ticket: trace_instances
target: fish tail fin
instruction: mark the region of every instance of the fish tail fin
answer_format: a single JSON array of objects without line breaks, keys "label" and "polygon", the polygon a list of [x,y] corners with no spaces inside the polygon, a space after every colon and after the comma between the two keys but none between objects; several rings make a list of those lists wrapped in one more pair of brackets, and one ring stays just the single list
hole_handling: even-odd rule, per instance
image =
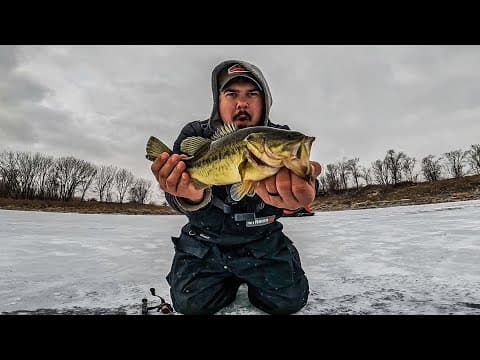
[{"label": "fish tail fin", "polygon": [[159,155],[164,152],[167,152],[170,156],[172,153],[172,149],[171,151],[167,145],[166,145],[161,141],[155,137],[151,136],[148,141],[146,145],[146,158],[151,161],[155,161],[158,156]]}]

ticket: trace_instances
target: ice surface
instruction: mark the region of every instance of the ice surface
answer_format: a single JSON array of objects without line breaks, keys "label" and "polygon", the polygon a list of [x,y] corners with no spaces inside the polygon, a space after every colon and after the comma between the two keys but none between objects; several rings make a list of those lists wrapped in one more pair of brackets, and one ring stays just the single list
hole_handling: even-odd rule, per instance
[{"label": "ice surface", "polygon": [[[300,254],[303,266],[310,283],[310,296],[307,304],[298,314],[480,314],[480,200],[462,202],[316,213],[313,217],[281,218],[285,233],[292,239]],[[186,223],[186,217],[174,215],[160,216],[58,213],[0,210],[0,313],[121,314],[140,314],[141,299],[146,296],[152,304],[158,304],[148,290],[154,286],[158,294],[170,302],[169,289],[165,277],[169,270],[173,254],[172,236],[178,235],[180,227]],[[248,303],[246,285],[241,285],[236,301],[217,314],[265,314]]]}]

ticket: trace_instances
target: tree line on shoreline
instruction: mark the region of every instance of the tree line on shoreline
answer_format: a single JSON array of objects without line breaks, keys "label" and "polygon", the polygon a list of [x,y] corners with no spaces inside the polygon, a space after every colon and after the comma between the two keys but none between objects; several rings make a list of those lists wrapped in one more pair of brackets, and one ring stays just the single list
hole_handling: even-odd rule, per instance
[{"label": "tree line on shoreline", "polygon": [[57,200],[70,201],[77,198],[82,201],[93,200],[104,202],[116,202],[123,203],[128,201],[140,204],[144,204],[148,201],[152,182],[144,179],[135,177],[131,171],[111,165],[98,165],[70,156],[57,158],[39,153],[7,151],[2,151],[0,155],[0,197],[23,199]]},{"label": "tree line on shoreline", "polygon": [[396,185],[405,181],[416,183],[422,181],[436,181],[448,178],[458,178],[468,175],[480,175],[480,144],[474,144],[467,150],[458,149],[444,153],[440,156],[427,155],[418,163],[416,158],[410,157],[403,152],[397,152],[392,149],[388,150],[384,158],[372,162],[369,168],[359,164],[359,158],[347,159],[331,164],[327,164],[319,177],[320,184],[319,195],[339,192],[354,188],[358,190],[361,186],[374,185]]},{"label": "tree line on shoreline", "polygon": [[[135,177],[129,170],[111,165],[96,165],[72,156],[56,158],[39,153],[4,151],[0,153],[0,197],[20,199],[33,199],[70,201],[74,199],[84,200],[98,200],[102,202],[130,202],[144,204],[148,201],[152,186],[152,181]],[[392,149],[388,150],[384,158],[373,161],[369,168],[359,164],[359,158],[347,159],[331,164],[327,164],[318,178],[320,183],[318,195],[338,192],[369,185],[396,185],[405,181],[416,183],[420,181],[436,181],[446,178],[457,178],[474,174],[480,174],[480,144],[474,144],[466,151],[459,149],[444,153],[440,156],[427,155],[418,163],[416,158],[407,156],[404,152],[397,152]]]}]

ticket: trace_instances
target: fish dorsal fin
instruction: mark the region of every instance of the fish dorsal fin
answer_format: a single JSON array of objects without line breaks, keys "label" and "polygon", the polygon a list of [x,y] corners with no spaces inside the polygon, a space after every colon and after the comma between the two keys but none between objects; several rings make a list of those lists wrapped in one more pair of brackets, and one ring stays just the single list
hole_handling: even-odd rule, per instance
[{"label": "fish dorsal fin", "polygon": [[201,137],[195,136],[191,137],[189,137],[185,139],[181,142],[180,148],[181,152],[190,155],[194,155],[198,153],[199,149],[200,149],[205,146],[211,142],[209,139]]},{"label": "fish dorsal fin", "polygon": [[218,128],[212,137],[212,141],[215,140],[217,140],[234,132],[238,130],[238,128],[235,124],[231,123],[226,123],[228,124],[224,124],[222,127]]}]

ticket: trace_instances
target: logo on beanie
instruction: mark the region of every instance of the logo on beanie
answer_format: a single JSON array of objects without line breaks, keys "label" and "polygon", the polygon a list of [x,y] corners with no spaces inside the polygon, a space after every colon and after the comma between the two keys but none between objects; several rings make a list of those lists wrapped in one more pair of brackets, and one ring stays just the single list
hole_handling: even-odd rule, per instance
[{"label": "logo on beanie", "polygon": [[237,64],[235,65],[234,65],[229,68],[228,69],[227,73],[229,74],[242,73],[249,73],[249,71],[242,66],[243,65]]}]

